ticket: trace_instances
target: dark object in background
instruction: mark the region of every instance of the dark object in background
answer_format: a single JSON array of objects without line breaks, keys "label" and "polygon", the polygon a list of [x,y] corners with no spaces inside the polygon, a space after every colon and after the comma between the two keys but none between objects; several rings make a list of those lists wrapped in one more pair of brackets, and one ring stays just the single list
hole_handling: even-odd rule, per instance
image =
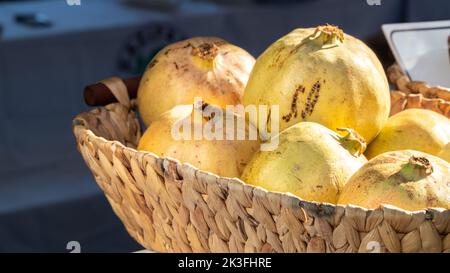
[{"label": "dark object in background", "polygon": [[15,15],[15,20],[17,23],[25,25],[31,27],[50,27],[52,24],[51,19],[50,21],[49,17],[42,13],[37,12],[34,12],[30,13],[19,13]]},{"label": "dark object in background", "polygon": [[164,22],[166,23],[155,23],[146,25],[139,29],[134,33],[133,33],[126,39],[126,43],[122,47],[119,53],[118,68],[120,72],[132,75],[143,75],[148,64],[159,51],[166,46],[177,41],[183,40],[188,38],[180,30],[170,23]]},{"label": "dark object in background", "polygon": [[383,65],[385,70],[391,65],[395,63],[395,59],[383,33],[381,31],[365,39],[364,40],[364,41],[375,53],[380,60]]}]

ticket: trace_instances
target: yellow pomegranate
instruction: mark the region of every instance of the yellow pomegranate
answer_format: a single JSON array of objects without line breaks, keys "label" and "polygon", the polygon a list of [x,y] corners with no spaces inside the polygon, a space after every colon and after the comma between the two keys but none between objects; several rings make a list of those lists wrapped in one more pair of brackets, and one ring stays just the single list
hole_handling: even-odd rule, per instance
[{"label": "yellow pomegranate", "polygon": [[195,97],[200,97],[206,102],[223,107],[230,105],[240,104],[247,81],[255,60],[248,52],[219,38],[211,37],[196,37],[169,45],[160,51],[149,64],[140,83],[137,96],[137,100],[139,111],[144,122],[147,126],[161,114],[177,105],[193,103]]},{"label": "yellow pomegranate", "polygon": [[410,149],[425,152],[436,156],[450,140],[450,120],[446,117],[433,111],[422,109],[408,109],[390,117],[380,133],[373,142],[369,144],[365,155],[370,159],[385,152],[392,151]]},{"label": "yellow pomegranate", "polygon": [[336,203],[340,191],[349,177],[355,172],[368,160],[361,154],[366,146],[363,141],[353,130],[347,130],[347,136],[343,137],[319,124],[310,122],[301,122],[286,129],[273,138],[278,138],[279,145],[274,151],[258,151],[244,170],[242,180],[249,184],[262,187],[271,191],[290,192],[306,200],[322,202]]},{"label": "yellow pomegranate", "polygon": [[[374,53],[361,41],[349,35],[344,34],[342,30],[337,27],[328,25],[315,28],[296,29],[272,44],[257,60],[250,76],[244,95],[244,104],[267,105],[279,105],[280,113],[279,121],[281,130],[301,121],[317,122],[333,130],[337,128],[352,128],[365,138],[368,143],[377,135],[388,118],[390,102],[389,86],[382,66]],[[268,126],[258,123],[260,129],[267,130]],[[262,123],[269,119],[265,116],[261,116]]]},{"label": "yellow pomegranate", "polygon": [[[189,163],[202,170],[211,172],[226,177],[239,177],[245,166],[252,156],[259,148],[259,142],[255,136],[252,141],[250,129],[252,125],[246,125],[243,140],[239,140],[237,126],[243,122],[243,118],[235,113],[227,115],[220,108],[205,104],[201,106],[185,105],[177,106],[163,114],[149,126],[139,142],[138,146],[138,150],[153,152],[157,155],[163,157],[169,157],[177,159],[181,162]],[[230,122],[234,122],[234,127],[226,127]],[[258,131],[254,127],[253,132]]]},{"label": "yellow pomegranate", "polygon": [[418,210],[430,207],[450,208],[450,164],[439,158],[422,152],[410,150],[404,150],[385,153],[378,156],[372,159],[358,170],[349,180],[344,187],[339,199],[339,204],[352,204],[367,208],[375,209],[382,204],[390,204],[406,210]]},{"label": "yellow pomegranate", "polygon": [[450,162],[450,141],[441,151],[439,154],[439,157],[447,161],[448,162]]}]

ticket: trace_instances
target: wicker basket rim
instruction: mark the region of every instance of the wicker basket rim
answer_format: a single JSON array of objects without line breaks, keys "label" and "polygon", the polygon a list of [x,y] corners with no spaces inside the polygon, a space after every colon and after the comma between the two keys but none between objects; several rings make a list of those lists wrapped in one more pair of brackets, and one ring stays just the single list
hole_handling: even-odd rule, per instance
[{"label": "wicker basket rim", "polygon": [[[408,75],[405,74],[403,70],[398,64],[395,63],[389,67],[386,72],[388,79],[391,84],[395,85],[396,89],[391,91],[401,92],[406,96],[421,96],[425,99],[430,100],[434,100],[446,102],[450,100],[440,97],[434,97],[430,98],[426,96],[423,92],[430,90],[439,90],[446,94],[450,94],[450,87],[443,86],[439,85],[435,85],[433,86],[428,84],[424,81],[411,80]],[[412,89],[415,93],[410,93],[411,90],[409,92],[405,91],[405,87],[407,89]],[[403,80],[403,85],[398,83]]]},{"label": "wicker basket rim", "polygon": [[450,102],[450,101],[446,100],[443,98],[438,97],[432,98],[426,97],[424,94],[420,93],[408,93],[404,91],[400,90],[390,90],[390,92],[395,92],[400,93],[405,97],[407,98],[412,97],[420,97],[425,101],[431,101],[435,102],[442,103]]},{"label": "wicker basket rim", "polygon": [[[250,188],[254,195],[270,195],[279,197],[281,200],[286,199],[289,203],[313,212],[318,216],[326,216],[333,215],[338,210],[343,210],[350,207],[353,210],[358,210],[364,213],[388,210],[397,214],[407,215],[411,216],[421,214],[425,214],[428,219],[433,219],[434,213],[450,213],[450,209],[440,208],[430,208],[413,211],[406,210],[389,204],[383,204],[379,207],[375,209],[371,209],[353,205],[343,205],[303,200],[303,199],[288,192],[269,191],[261,187],[250,185],[237,178],[222,177],[213,173],[201,170],[188,163],[183,163],[174,158],[168,157],[160,157],[153,153],[145,151],[139,151],[131,147],[128,147],[116,140],[109,140],[103,137],[95,135],[93,131],[86,127],[86,123],[82,115],[95,115],[94,112],[100,109],[96,108],[90,111],[78,114],[73,120],[72,125],[72,129],[76,137],[86,136],[86,139],[91,142],[96,142],[110,146],[114,149],[118,146],[126,152],[139,155],[141,157],[159,161],[165,169],[169,166],[176,166],[176,171],[182,176],[186,170],[194,171],[198,175],[203,176],[205,183],[212,183],[210,178],[220,178],[216,180],[223,187],[229,187],[240,186]],[[182,178],[178,182],[183,183]]]}]

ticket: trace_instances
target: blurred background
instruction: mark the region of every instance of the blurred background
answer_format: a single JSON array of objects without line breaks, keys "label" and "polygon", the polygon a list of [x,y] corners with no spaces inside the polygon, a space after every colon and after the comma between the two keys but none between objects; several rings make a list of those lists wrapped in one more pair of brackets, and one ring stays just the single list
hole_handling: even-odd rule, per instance
[{"label": "blurred background", "polygon": [[82,252],[133,252],[142,248],[129,237],[122,225],[115,216],[77,151],[71,129],[71,121],[76,114],[89,109],[83,104],[82,93],[84,86],[114,75],[126,77],[140,74],[154,54],[166,44],[192,36],[218,36],[244,48],[256,57],[275,40],[297,27],[312,27],[323,23],[338,24],[346,32],[366,41],[377,53],[386,67],[394,62],[381,31],[381,25],[385,23],[442,20],[450,20],[450,1],[445,0],[253,0],[75,0],[0,0],[0,252],[71,252],[67,249],[68,241],[80,242]]}]

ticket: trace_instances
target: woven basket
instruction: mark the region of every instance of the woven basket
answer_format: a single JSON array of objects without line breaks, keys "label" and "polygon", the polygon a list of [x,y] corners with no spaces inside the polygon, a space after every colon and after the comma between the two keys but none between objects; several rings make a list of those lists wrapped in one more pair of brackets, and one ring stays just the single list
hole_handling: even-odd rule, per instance
[{"label": "woven basket", "polygon": [[395,86],[397,90],[391,91],[391,111],[390,116],[409,108],[421,108],[434,111],[444,115],[450,118],[450,89],[443,87],[432,87],[423,82],[415,81],[411,81],[403,72],[399,66],[395,64],[390,67],[387,71],[389,81]]},{"label": "woven basket", "polygon": [[132,237],[147,249],[163,252],[450,252],[450,210],[433,209],[411,212],[388,206],[373,210],[350,206],[340,206],[304,201],[290,194],[271,192],[245,184],[238,179],[225,178],[201,171],[192,166],[167,158],[161,158],[149,152],[140,152],[135,149],[141,134],[138,121],[124,89],[119,88],[114,92],[121,103],[115,103],[78,115],[72,122],[78,148],[100,187],[104,192],[114,211],[121,220]]}]

